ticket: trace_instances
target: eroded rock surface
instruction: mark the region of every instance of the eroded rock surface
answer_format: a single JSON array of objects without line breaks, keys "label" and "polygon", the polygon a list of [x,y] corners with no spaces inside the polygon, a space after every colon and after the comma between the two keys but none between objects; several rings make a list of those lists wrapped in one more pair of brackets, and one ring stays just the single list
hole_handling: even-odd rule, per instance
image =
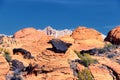
[{"label": "eroded rock surface", "polygon": [[30,40],[34,41],[38,41],[38,40],[42,38],[40,37],[46,36],[44,32],[36,30],[35,28],[24,28],[24,29],[17,31],[13,36],[14,38],[18,38],[23,40],[27,40],[30,41],[28,40],[32,41]]},{"label": "eroded rock surface", "polygon": [[117,27],[113,29],[110,31],[109,32],[107,35],[107,38],[106,36],[105,41],[108,41],[112,43],[112,44],[116,44],[119,45],[120,43],[120,26],[117,26]]},{"label": "eroded rock surface", "polygon": [[5,80],[5,77],[9,70],[9,68],[10,68],[8,63],[5,58],[1,53],[0,55],[0,80]]},{"label": "eroded rock surface", "polygon": [[[78,78],[78,71],[81,71],[85,69],[86,67],[82,64],[81,63],[81,59],[75,54],[74,50],[79,50],[77,51],[84,50],[83,53],[84,55],[84,52],[90,53],[92,57],[93,58],[97,60],[96,64],[93,64],[87,67],[90,71],[91,72],[94,79],[97,80],[120,80],[120,48],[119,46],[115,47],[106,47],[108,48],[103,47],[105,43],[104,42],[102,37],[100,33],[95,30],[87,28],[81,27],[80,27],[76,29],[71,36],[69,35],[60,37],[58,38],[66,43],[70,43],[73,45],[66,49],[65,48],[65,52],[61,52],[64,54],[62,54],[59,52],[55,52],[51,50],[47,49],[50,48],[52,48],[52,45],[47,43],[54,38],[50,36],[49,36],[44,33],[33,28],[27,28],[19,31],[14,34],[14,37],[10,37],[4,36],[0,38],[0,49],[1,47],[0,56],[0,80],[5,80],[15,79],[19,79],[21,78],[25,80],[77,80]],[[34,59],[25,59],[24,60],[23,55],[13,55],[13,54],[12,50],[15,48],[21,48],[26,50],[30,52],[34,57]],[[19,62],[20,60],[20,64],[17,64],[16,62],[15,66],[18,69],[16,74],[16,70],[13,70],[9,69],[12,64],[10,63],[9,65],[8,63],[3,56],[4,51],[5,49],[9,50],[11,58],[13,59],[11,61],[15,60]],[[24,65],[24,69],[19,67],[20,66],[21,66]],[[63,48],[61,45],[63,44],[58,44],[59,46]],[[20,71],[18,71],[19,70],[20,68]]]},{"label": "eroded rock surface", "polygon": [[79,27],[77,28],[73,31],[73,32],[71,36],[76,40],[81,40],[94,39],[102,41],[103,39],[103,38],[101,33],[93,29],[84,27]]}]

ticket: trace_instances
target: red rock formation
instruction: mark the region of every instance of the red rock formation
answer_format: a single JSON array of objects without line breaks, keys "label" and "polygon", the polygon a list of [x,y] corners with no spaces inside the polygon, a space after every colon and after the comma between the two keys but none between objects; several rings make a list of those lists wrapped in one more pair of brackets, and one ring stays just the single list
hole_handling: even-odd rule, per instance
[{"label": "red rock formation", "polygon": [[[41,73],[36,76],[33,74],[26,75],[26,77],[22,77],[26,80],[77,80],[76,76],[74,76],[74,73],[72,68],[71,67],[72,64],[69,62],[74,61],[80,60],[76,54],[75,55],[74,50],[79,50],[88,49],[96,47],[100,47],[100,46],[104,45],[103,39],[101,34],[95,30],[82,27],[78,27],[73,33],[71,36],[65,36],[58,38],[66,42],[74,44],[65,52],[67,53],[64,54],[60,53],[56,53],[46,49],[52,47],[50,44],[46,43],[54,37],[49,37],[42,32],[35,30],[37,29],[31,28],[26,28],[17,32],[14,34],[14,38],[7,38],[7,37],[2,39],[2,44],[0,44],[0,47],[2,47],[2,45],[8,45],[9,43],[9,46],[2,48],[8,48],[12,57],[12,59],[16,59],[21,61],[26,66],[27,66],[31,63],[32,64],[38,64],[39,67],[37,69],[43,70],[47,72],[45,73]],[[91,72],[95,80],[112,80],[113,76],[109,74],[111,74],[111,72],[118,80],[120,79],[120,64],[115,62],[114,60],[103,57],[97,56],[91,56],[98,61],[98,64],[90,65],[88,68]],[[9,73],[8,75],[7,72],[10,71],[9,68],[10,67],[3,56],[2,57],[2,52],[0,55],[0,80],[5,80],[5,76],[7,73],[8,79],[9,77]],[[15,48],[19,48],[19,47],[23,48],[31,52],[31,54],[36,58],[32,59],[28,60],[29,59],[23,59],[23,56],[21,55],[12,55],[12,49]],[[75,62],[76,66],[72,66],[75,67],[80,71],[84,69],[85,68],[84,65],[80,64],[80,62]],[[116,73],[117,74],[114,74],[112,73]],[[24,72],[23,76],[25,74]],[[105,69],[104,67],[105,65]]]},{"label": "red rock formation", "polygon": [[120,80],[120,67],[119,69],[120,65],[120,64],[114,61],[104,57],[98,57],[96,56],[92,58],[96,59],[99,63],[100,64],[104,65],[113,71],[117,79],[115,80]]},{"label": "red rock formation", "polygon": [[73,32],[71,36],[76,40],[81,40],[94,39],[102,41],[103,40],[102,35],[102,34],[95,30],[90,28],[83,27],[80,27],[76,28]]},{"label": "red rock formation", "polygon": [[[75,80],[74,78],[72,68],[71,70],[70,66],[68,62],[68,59],[72,58],[72,56],[68,55],[69,54],[73,53],[71,52],[73,51],[68,52],[70,51],[67,52],[67,55],[63,54],[55,53],[51,51],[47,50],[44,51],[40,54],[36,56],[35,61],[35,63],[39,64],[39,66],[42,66],[42,70],[46,71],[46,73],[38,74],[38,75],[36,78],[34,75],[30,76],[28,75],[25,80],[31,80],[29,79],[40,80],[55,80],[53,79],[60,80]],[[75,55],[77,54],[72,54]]]},{"label": "red rock formation", "polygon": [[31,28],[25,28],[23,29],[18,31],[14,34],[13,39],[14,37],[16,41],[17,40],[18,43],[19,41],[19,45],[15,47],[20,47],[25,49],[31,52],[32,53],[37,53],[43,50],[44,50],[49,46],[51,45],[47,43],[51,38],[52,37],[47,36],[44,32],[36,30],[37,29]]},{"label": "red rock formation", "polygon": [[25,28],[21,30],[19,30],[19,31],[15,33],[13,37],[16,38],[22,39],[23,40],[27,40],[38,41],[40,39],[42,38],[40,37],[47,36],[44,32],[36,30],[37,29],[31,28]]},{"label": "red rock formation", "polygon": [[117,26],[117,27],[113,29],[110,31],[109,32],[106,38],[105,37],[105,41],[108,41],[114,44],[120,44],[120,26]]},{"label": "red rock formation", "polygon": [[95,30],[90,28],[83,27],[79,27],[77,28],[73,31],[73,32],[71,36],[74,40],[74,43],[72,47],[73,49],[80,50],[86,49],[97,48],[103,47],[104,45],[102,34]]},{"label": "red rock formation", "polygon": [[5,58],[1,53],[0,55],[0,80],[5,80],[6,74],[8,73],[9,69],[10,68],[8,63]]},{"label": "red rock formation", "polygon": [[93,65],[89,66],[89,71],[90,69],[92,76],[93,74],[94,80],[113,80],[113,78],[109,72],[105,67],[102,66],[104,65],[97,64],[95,65]]}]

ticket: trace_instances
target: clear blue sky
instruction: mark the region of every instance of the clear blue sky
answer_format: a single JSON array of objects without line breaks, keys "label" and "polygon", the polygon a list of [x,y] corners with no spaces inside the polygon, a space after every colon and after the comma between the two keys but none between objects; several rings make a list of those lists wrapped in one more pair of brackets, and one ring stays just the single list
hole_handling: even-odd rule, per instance
[{"label": "clear blue sky", "polygon": [[8,34],[12,34],[18,30],[26,27],[30,27],[32,26],[38,29],[42,29],[49,25],[57,29],[66,29],[64,28],[72,29],[76,28],[78,26],[85,26],[94,28],[105,34],[111,29],[117,25],[119,25],[120,23],[120,0],[0,0],[0,33]]}]

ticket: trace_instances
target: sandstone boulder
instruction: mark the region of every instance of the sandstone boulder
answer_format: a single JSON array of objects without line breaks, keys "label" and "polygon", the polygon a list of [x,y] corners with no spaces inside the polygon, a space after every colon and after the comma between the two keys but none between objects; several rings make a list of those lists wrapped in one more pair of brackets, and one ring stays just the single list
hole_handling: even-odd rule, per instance
[{"label": "sandstone boulder", "polygon": [[31,40],[29,41],[33,40],[31,41],[37,41],[41,39],[41,37],[43,37],[47,36],[44,32],[36,30],[35,28],[25,28],[21,30],[20,30],[13,35],[14,38],[18,38],[24,40]]},{"label": "sandstone boulder", "polygon": [[109,32],[106,38],[105,37],[105,41],[108,41],[112,43],[113,44],[120,44],[120,26],[117,26],[117,27],[113,29],[110,31]]},{"label": "sandstone boulder", "polygon": [[73,51],[74,49],[77,50],[82,50],[94,48],[99,48],[103,47],[105,43],[104,44],[103,40],[104,42],[102,34],[99,32],[93,29],[84,27],[80,27],[76,28],[73,32],[71,36],[74,40],[74,43],[72,47]]},{"label": "sandstone boulder", "polygon": [[84,27],[79,27],[77,28],[73,31],[73,32],[71,36],[76,40],[81,40],[94,39],[102,41],[103,39],[103,38],[101,33],[93,29]]}]

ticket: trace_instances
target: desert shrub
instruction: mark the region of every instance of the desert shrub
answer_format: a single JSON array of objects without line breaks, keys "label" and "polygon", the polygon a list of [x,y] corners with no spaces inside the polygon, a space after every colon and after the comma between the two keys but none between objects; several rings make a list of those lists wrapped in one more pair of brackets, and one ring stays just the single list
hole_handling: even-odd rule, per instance
[{"label": "desert shrub", "polygon": [[10,55],[10,52],[7,50],[5,50],[3,56],[4,54],[4,56],[8,63],[9,62],[10,62],[12,58]]},{"label": "desert shrub", "polygon": [[81,60],[81,63],[86,67],[87,67],[91,64],[97,63],[96,62],[96,60],[95,60],[88,54],[87,53],[81,54],[79,52],[75,51],[75,52]]},{"label": "desert shrub", "polygon": [[106,44],[105,43],[104,48],[110,48],[115,49],[120,45],[110,44]]},{"label": "desert shrub", "polygon": [[93,80],[93,78],[91,74],[91,73],[88,68],[86,68],[83,70],[78,72],[78,80]]},{"label": "desert shrub", "polygon": [[109,47],[113,45],[111,43],[107,43],[103,46],[105,47]]},{"label": "desert shrub", "polygon": [[1,55],[4,51],[4,48],[1,48],[0,46],[0,53]]},{"label": "desert shrub", "polygon": [[3,51],[4,49],[0,47],[0,51]]}]

